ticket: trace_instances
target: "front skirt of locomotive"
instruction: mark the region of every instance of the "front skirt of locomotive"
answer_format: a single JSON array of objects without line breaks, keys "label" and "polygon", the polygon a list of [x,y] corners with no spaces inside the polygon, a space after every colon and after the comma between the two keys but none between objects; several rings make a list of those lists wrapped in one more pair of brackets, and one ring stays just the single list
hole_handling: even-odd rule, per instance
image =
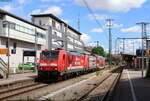
[{"label": "front skirt of locomotive", "polygon": [[60,74],[59,72],[55,70],[53,71],[40,71],[39,69],[38,74],[38,79],[41,80],[57,80]]}]

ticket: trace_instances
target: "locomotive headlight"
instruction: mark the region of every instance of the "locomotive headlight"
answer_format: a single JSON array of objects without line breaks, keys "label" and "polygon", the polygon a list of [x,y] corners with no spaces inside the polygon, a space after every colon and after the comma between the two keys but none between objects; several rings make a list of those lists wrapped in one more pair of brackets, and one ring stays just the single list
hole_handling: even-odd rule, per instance
[{"label": "locomotive headlight", "polygon": [[51,63],[50,66],[57,66],[57,63]]}]

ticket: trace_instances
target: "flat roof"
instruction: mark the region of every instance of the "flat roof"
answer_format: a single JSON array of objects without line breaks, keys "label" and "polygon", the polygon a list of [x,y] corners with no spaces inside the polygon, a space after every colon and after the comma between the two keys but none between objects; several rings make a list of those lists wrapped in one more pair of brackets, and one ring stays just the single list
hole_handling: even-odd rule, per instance
[{"label": "flat roof", "polygon": [[22,18],[8,12],[4,10],[0,9],[0,14],[8,15],[22,21],[32,25],[41,29],[46,30],[46,29],[32,23]]},{"label": "flat roof", "polygon": [[61,23],[64,23],[67,27],[68,25],[68,29],[69,28],[75,32],[80,35],[83,35],[81,33],[72,27],[70,26],[66,23],[54,15],[50,13],[48,14],[34,14],[30,16],[37,17],[50,17]]}]

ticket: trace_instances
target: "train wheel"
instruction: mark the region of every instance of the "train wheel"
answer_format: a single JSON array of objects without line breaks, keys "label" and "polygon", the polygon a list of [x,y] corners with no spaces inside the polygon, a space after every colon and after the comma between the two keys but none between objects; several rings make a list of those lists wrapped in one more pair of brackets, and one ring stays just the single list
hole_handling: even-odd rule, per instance
[{"label": "train wheel", "polygon": [[63,76],[58,76],[58,81],[62,81],[63,80]]},{"label": "train wheel", "polygon": [[63,76],[63,80],[66,80],[67,79],[67,75],[65,73]]}]

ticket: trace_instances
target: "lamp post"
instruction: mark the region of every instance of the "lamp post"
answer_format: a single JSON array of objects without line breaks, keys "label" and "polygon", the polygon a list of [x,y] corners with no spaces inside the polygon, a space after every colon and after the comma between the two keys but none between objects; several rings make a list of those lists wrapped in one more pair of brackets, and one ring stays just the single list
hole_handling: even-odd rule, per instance
[{"label": "lamp post", "polygon": [[34,63],[35,61],[35,66],[36,68],[34,69],[36,73],[37,72],[37,50],[38,50],[37,46],[38,48],[37,44],[38,40],[36,39],[38,39],[37,34],[38,34],[36,30],[36,27],[35,30],[35,48],[34,46],[35,50],[35,58]]},{"label": "lamp post", "polygon": [[10,34],[9,29],[10,31],[10,25],[13,24],[15,24],[8,21],[3,21],[3,23],[2,21],[3,25],[7,25],[8,26],[8,30],[7,35],[8,33],[7,38],[7,43],[8,47],[7,45],[8,50],[8,54],[6,55],[8,55],[7,62],[8,62],[7,67],[7,71],[6,78],[8,78],[10,73],[10,65],[9,67],[10,63]]}]

